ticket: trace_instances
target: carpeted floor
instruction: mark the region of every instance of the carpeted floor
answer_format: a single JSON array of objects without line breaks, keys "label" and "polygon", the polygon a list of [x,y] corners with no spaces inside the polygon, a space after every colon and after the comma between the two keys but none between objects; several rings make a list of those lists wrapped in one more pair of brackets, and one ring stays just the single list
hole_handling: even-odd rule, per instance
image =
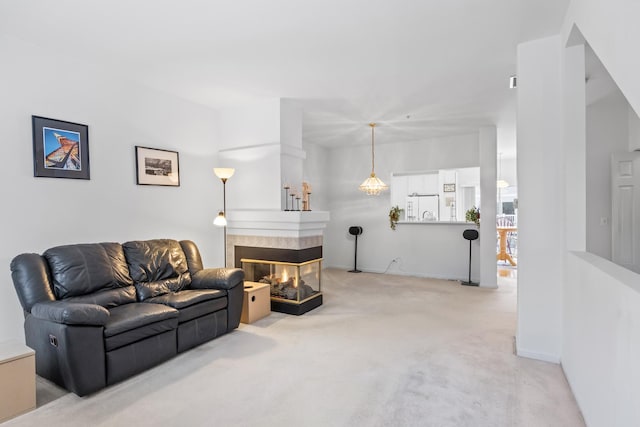
[{"label": "carpeted floor", "polygon": [[151,370],[85,398],[66,393],[62,395],[44,380],[38,383],[38,409],[8,422],[6,426],[377,426],[584,426],[583,420],[559,365],[516,357],[513,352],[516,317],[516,290],[514,279],[501,277],[499,290],[492,290],[460,286],[457,282],[367,273],[355,274],[329,269],[323,271],[324,306],[299,317],[277,313],[181,355]]}]

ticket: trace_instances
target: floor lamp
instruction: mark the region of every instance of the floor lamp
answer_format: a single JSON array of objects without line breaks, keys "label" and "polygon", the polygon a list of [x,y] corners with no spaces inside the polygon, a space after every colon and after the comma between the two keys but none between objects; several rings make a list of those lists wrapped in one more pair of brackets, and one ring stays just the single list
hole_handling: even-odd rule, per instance
[{"label": "floor lamp", "polygon": [[223,184],[223,211],[219,212],[218,216],[214,220],[214,225],[224,227],[224,266],[227,267],[227,229],[226,206],[226,184],[227,180],[233,176],[235,169],[231,168],[214,168],[214,172],[217,177],[220,178]]}]

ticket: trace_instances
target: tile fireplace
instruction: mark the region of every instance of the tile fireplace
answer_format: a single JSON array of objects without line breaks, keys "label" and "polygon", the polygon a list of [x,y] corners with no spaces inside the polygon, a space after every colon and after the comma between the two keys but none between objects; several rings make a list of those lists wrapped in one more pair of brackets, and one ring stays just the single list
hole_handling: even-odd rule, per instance
[{"label": "tile fireplace", "polygon": [[271,309],[275,311],[298,315],[303,314],[323,304],[323,296],[321,290],[321,275],[323,252],[323,230],[329,220],[329,213],[324,211],[289,212],[285,211],[231,211],[229,217],[229,225],[227,245],[227,259],[233,261],[233,266],[245,269],[245,281],[269,283],[271,291]]},{"label": "tile fireplace", "polygon": [[289,314],[300,315],[322,305],[321,278],[321,258],[298,263],[241,258],[242,267],[245,272],[245,281],[263,283],[270,285],[271,310]]}]

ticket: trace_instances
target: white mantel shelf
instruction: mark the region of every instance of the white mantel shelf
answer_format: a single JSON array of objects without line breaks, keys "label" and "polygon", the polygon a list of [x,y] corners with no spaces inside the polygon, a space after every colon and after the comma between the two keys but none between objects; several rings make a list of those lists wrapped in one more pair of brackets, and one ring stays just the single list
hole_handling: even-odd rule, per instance
[{"label": "white mantel shelf", "polygon": [[305,237],[322,235],[325,228],[330,219],[330,213],[327,211],[290,211],[268,210],[229,210],[227,214],[228,223],[227,230],[228,234],[233,235],[271,236],[278,237]]}]

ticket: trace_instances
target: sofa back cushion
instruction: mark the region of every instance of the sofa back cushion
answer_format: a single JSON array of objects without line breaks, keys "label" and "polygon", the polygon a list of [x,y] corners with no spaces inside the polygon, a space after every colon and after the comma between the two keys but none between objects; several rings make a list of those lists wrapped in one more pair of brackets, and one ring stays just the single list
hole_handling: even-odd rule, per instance
[{"label": "sofa back cushion", "polygon": [[149,298],[180,290],[188,286],[191,282],[191,278],[186,257],[178,241],[169,239],[156,239],[144,241],[132,241],[124,243],[123,247],[130,275],[134,282],[138,293],[138,299],[142,301]]},{"label": "sofa back cushion", "polygon": [[117,243],[97,243],[93,244],[78,244],[54,247],[44,252],[43,256],[48,262],[56,298],[61,299],[86,295],[103,290],[124,288],[133,284],[121,245]]}]

